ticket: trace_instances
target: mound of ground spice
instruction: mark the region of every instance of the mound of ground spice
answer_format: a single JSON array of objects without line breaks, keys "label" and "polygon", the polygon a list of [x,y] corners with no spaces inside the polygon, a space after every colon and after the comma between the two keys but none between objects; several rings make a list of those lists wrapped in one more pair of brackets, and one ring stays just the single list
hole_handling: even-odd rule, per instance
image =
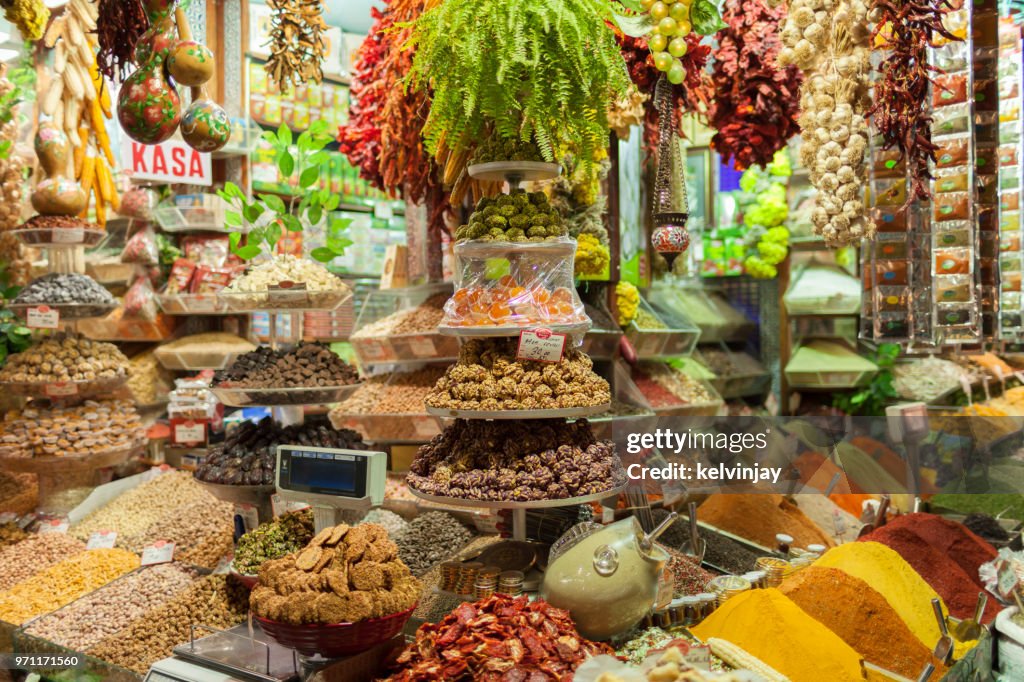
[{"label": "mound of ground spice", "polygon": [[[883,596],[921,642],[934,644],[941,635],[931,605],[931,599],[939,597],[935,590],[895,551],[878,542],[865,541],[846,543],[828,551],[814,563],[812,567],[836,568],[863,581]],[[956,658],[962,657],[972,644],[955,643]]]},{"label": "mound of ground spice", "polygon": [[794,537],[794,547],[805,548],[813,543],[831,547],[835,544],[829,534],[821,529],[793,504],[778,494],[717,494],[708,498],[698,509],[698,518],[711,525],[769,548],[775,548],[775,535],[781,533]]},{"label": "mound of ground spice", "polygon": [[748,590],[730,598],[707,618],[690,631],[704,642],[713,637],[724,639],[741,647],[794,682],[849,682],[862,680],[860,661],[862,657],[837,635],[804,611],[776,588]]},{"label": "mound of ground spice", "polygon": [[[883,544],[897,552],[942,598],[952,615],[958,618],[972,617],[976,605],[978,594],[983,588],[975,582],[978,578],[971,578],[949,554],[939,550],[906,526],[887,524],[860,539]],[[994,598],[990,598],[983,617],[984,622],[990,622],[997,614],[1000,607]]]},{"label": "mound of ground spice", "polygon": [[784,581],[779,590],[806,612],[831,630],[868,661],[914,680],[926,664],[933,663],[940,678],[945,671],[945,666],[932,656],[931,649],[915,636],[885,598],[866,583],[837,569],[812,566],[800,571]]},{"label": "mound of ground spice", "polygon": [[963,569],[976,585],[983,587],[979,574],[980,565],[996,559],[997,550],[962,524],[933,514],[921,513],[910,513],[896,518],[887,524],[895,528],[906,528],[923,539],[930,545],[940,552],[947,555]]}]

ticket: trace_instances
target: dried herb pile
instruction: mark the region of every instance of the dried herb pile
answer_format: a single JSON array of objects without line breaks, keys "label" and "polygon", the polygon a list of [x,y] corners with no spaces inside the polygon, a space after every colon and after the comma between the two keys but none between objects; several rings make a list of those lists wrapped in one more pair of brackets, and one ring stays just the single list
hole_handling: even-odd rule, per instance
[{"label": "dried herb pile", "polygon": [[742,170],[754,165],[765,166],[771,162],[775,152],[785,147],[787,140],[798,132],[797,118],[799,106],[798,91],[803,76],[795,64],[777,68],[776,57],[783,47],[778,34],[780,21],[785,14],[783,7],[769,8],[760,0],[744,0],[725,4],[722,19],[728,25],[717,34],[718,46],[709,85],[711,105],[708,112],[709,125],[717,131],[711,143],[727,162],[731,157],[737,169]]},{"label": "dried herb pile", "polygon": [[943,19],[953,6],[946,0],[873,0],[871,7],[876,22],[871,36],[873,45],[887,53],[877,68],[880,77],[874,84],[874,102],[867,114],[873,118],[874,127],[884,140],[883,149],[898,149],[907,169],[910,185],[904,209],[916,199],[929,199],[929,163],[935,161],[938,147],[931,139],[931,108],[928,104],[929,88],[938,69],[928,63],[928,49],[940,36],[949,41],[962,40],[944,28]]}]

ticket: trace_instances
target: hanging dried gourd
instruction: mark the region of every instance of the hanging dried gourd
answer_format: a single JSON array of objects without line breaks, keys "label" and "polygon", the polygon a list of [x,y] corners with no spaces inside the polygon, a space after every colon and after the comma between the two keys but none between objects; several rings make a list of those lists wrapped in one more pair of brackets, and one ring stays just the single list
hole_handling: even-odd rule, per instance
[{"label": "hanging dried gourd", "polygon": [[265,67],[270,78],[283,93],[291,85],[296,85],[312,81],[318,83],[323,79],[322,63],[324,59],[326,46],[323,36],[327,29],[323,16],[323,7],[320,0],[268,0],[267,4],[272,9],[270,55]]}]

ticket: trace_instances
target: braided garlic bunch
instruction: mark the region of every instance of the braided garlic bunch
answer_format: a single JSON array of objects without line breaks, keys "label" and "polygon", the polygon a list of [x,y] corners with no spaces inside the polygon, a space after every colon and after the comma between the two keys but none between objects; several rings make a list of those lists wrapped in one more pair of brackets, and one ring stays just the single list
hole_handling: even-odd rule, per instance
[{"label": "braided garlic bunch", "polygon": [[867,219],[864,199],[865,157],[868,141],[868,124],[864,115],[869,85],[870,53],[868,46],[867,7],[863,0],[792,0],[781,35],[785,47],[779,54],[779,67],[794,64],[804,71],[805,79],[801,89],[801,116],[799,121],[802,131],[800,160],[809,170],[810,182],[818,190],[817,205],[812,215],[815,233],[823,237],[829,246],[838,247],[857,243],[874,235],[874,225]]}]

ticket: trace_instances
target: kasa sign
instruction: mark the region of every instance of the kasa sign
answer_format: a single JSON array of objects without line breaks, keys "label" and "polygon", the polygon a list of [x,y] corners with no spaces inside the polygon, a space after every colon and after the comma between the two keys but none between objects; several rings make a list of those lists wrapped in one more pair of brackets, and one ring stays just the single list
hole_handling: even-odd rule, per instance
[{"label": "kasa sign", "polygon": [[146,145],[124,138],[121,145],[122,168],[126,169],[134,180],[146,180],[167,183],[178,183],[207,186],[212,185],[212,167],[210,154],[198,152],[182,141],[172,139],[157,145]]}]

